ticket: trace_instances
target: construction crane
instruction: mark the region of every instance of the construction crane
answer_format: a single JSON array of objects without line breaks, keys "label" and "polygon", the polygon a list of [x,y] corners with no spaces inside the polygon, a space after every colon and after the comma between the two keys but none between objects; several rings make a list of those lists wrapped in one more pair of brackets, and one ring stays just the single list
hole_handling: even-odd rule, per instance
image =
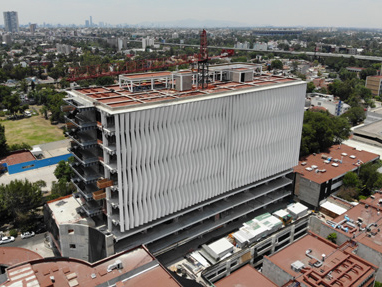
[{"label": "construction crane", "polygon": [[220,55],[211,57],[208,57],[207,38],[207,33],[204,29],[200,35],[200,45],[199,54],[190,56],[186,55],[175,57],[165,58],[134,61],[129,61],[124,63],[93,65],[95,66],[73,67],[69,68],[69,76],[67,80],[71,82],[80,80],[84,80],[107,76],[114,76],[124,74],[142,72],[146,72],[151,70],[162,69],[185,64],[190,64],[194,65],[197,64],[198,68],[198,86],[204,89],[208,83],[208,62],[213,59],[218,59],[226,57],[230,57],[234,55],[234,50],[222,50]]}]

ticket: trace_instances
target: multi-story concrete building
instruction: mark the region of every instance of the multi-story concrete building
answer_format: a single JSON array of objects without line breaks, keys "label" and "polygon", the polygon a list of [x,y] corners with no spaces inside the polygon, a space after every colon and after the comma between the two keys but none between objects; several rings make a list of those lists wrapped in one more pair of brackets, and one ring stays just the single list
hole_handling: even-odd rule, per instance
[{"label": "multi-story concrete building", "polygon": [[[382,235],[380,231],[382,227],[381,221],[382,215],[380,211],[382,208],[382,193],[379,191],[365,200],[361,200],[359,204],[348,210],[343,214],[329,220],[320,219],[317,217],[311,217],[309,224],[311,230],[323,237],[327,237],[330,233],[336,233],[336,243],[340,245],[352,240],[355,246],[357,246],[353,253],[368,261],[380,267],[382,263],[382,249],[381,245],[382,239]],[[382,281],[382,270],[378,270],[376,276],[376,280],[380,282]]]},{"label": "multi-story concrete building", "polygon": [[18,13],[14,11],[5,11],[7,12],[3,12],[4,22],[5,31],[8,32],[19,32],[19,26]]},{"label": "multi-story concrete building", "polygon": [[313,93],[309,94],[308,99],[310,100],[311,106],[316,107],[322,107],[326,109],[330,114],[337,116],[339,116],[346,112],[350,109],[350,105],[349,105],[345,103],[340,100],[335,100],[333,96],[332,95],[328,95],[316,93]]},{"label": "multi-story concrete building", "polygon": [[294,168],[295,174],[295,189],[294,191],[295,199],[313,208],[318,207],[322,201],[333,193],[339,190],[343,183],[343,178],[347,172],[357,171],[363,163],[374,162],[379,159],[379,155],[365,151],[356,150],[355,148],[349,146],[343,145],[334,145],[327,152],[320,154],[314,154],[310,155],[299,162],[299,165]]},{"label": "multi-story concrete building", "polygon": [[340,246],[329,241],[314,234],[309,234],[300,239],[289,246],[270,256],[265,256],[261,273],[278,286],[290,287],[295,286],[307,287],[330,286],[350,286],[361,287],[365,286],[369,287],[374,286],[375,277],[379,266],[373,264],[354,254],[356,247],[352,242],[346,242]]},{"label": "multi-story concrete building", "polygon": [[382,85],[382,76],[368,76],[366,79],[366,85],[365,83],[366,88],[370,89],[372,93],[373,96],[380,96],[382,91],[381,87]]},{"label": "multi-story concrete building", "polygon": [[72,140],[70,150],[77,161],[72,166],[76,175],[74,181],[78,189],[77,198],[81,205],[83,215],[94,217],[94,222],[105,222],[105,233],[112,234],[116,240],[115,251],[155,242],[158,248],[190,240],[201,235],[290,196],[292,192],[292,168],[298,161],[306,86],[305,82],[289,78],[261,75],[261,66],[239,64],[210,67],[208,75],[209,87],[203,91],[196,87],[198,75],[190,71],[147,73],[120,76],[119,85],[107,87],[85,88],[69,91],[65,100],[69,105],[62,109],[68,112],[67,119],[68,134]]}]

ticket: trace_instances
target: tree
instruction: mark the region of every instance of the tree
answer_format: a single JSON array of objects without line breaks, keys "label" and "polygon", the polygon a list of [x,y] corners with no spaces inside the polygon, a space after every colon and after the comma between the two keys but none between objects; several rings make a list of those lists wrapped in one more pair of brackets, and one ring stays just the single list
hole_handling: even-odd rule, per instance
[{"label": "tree", "polygon": [[76,191],[76,189],[72,182],[66,182],[61,180],[57,182],[52,182],[51,194],[48,196],[48,200],[52,200],[57,198],[71,194]]},{"label": "tree", "polygon": [[6,141],[5,132],[5,128],[4,126],[0,124],[0,157],[3,157],[7,155],[8,153],[8,146]]},{"label": "tree", "polygon": [[8,217],[15,218],[17,222],[19,216],[27,214],[32,210],[36,208],[42,204],[42,194],[40,185],[32,183],[27,180],[13,180],[8,185],[0,184],[0,204],[1,202],[0,212],[1,214],[1,207],[4,215],[5,213]]},{"label": "tree", "polygon": [[307,91],[307,93],[311,93],[314,92],[315,88],[316,88],[313,82],[308,82],[307,87],[306,93]]},{"label": "tree", "polygon": [[350,133],[350,126],[346,120],[336,117],[331,116],[326,110],[325,112],[321,111],[316,112],[310,111],[306,111],[304,114],[303,128],[300,149],[300,154],[301,156],[316,152],[324,151],[331,146],[336,143],[340,143],[344,140],[348,138]]},{"label": "tree", "polygon": [[28,89],[28,82],[24,79],[23,78],[20,82],[20,86],[21,90],[25,93],[27,93]]},{"label": "tree", "polygon": [[337,234],[333,232],[334,233],[330,233],[327,237],[328,240],[334,243],[336,243],[337,238]]},{"label": "tree", "polygon": [[360,72],[359,75],[361,79],[366,80],[367,77],[369,76],[373,76],[377,74],[377,70],[376,69],[372,67],[369,67],[365,69]]},{"label": "tree", "polygon": [[354,126],[361,122],[366,118],[366,114],[365,113],[364,108],[360,107],[352,107],[345,113],[340,116],[343,118],[345,118]]},{"label": "tree", "polygon": [[355,172],[350,172],[346,173],[343,179],[343,185],[346,187],[355,187],[355,188],[360,186],[360,180]]},{"label": "tree", "polygon": [[283,64],[281,60],[275,59],[277,60],[273,60],[271,63],[271,69],[277,69],[282,70],[283,68]]},{"label": "tree", "polygon": [[71,167],[70,168],[69,163],[63,160],[59,162],[54,172],[55,177],[59,180],[57,181],[69,182],[73,175],[73,171]]}]

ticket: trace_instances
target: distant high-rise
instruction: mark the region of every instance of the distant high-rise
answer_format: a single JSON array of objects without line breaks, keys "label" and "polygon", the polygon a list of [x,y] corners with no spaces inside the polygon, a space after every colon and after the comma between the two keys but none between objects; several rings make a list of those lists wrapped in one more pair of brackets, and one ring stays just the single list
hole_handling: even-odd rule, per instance
[{"label": "distant high-rise", "polygon": [[90,16],[90,27],[93,27],[92,16]]},{"label": "distant high-rise", "polygon": [[33,36],[36,30],[37,24],[32,24],[28,25],[30,26],[30,31]]},{"label": "distant high-rise", "polygon": [[4,20],[5,31],[10,32],[19,32],[19,28],[18,13],[14,11],[6,11],[8,12],[3,12]]},{"label": "distant high-rise", "polygon": [[85,26],[88,27],[89,27],[89,20],[85,20]]}]

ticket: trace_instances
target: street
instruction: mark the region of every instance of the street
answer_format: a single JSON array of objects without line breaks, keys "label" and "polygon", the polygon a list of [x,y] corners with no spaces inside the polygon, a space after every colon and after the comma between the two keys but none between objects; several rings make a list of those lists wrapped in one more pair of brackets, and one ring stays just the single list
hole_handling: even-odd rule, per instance
[{"label": "street", "polygon": [[45,233],[40,233],[42,234],[38,234],[33,237],[25,239],[21,239],[21,238],[20,234],[17,238],[16,237],[14,242],[3,244],[0,245],[0,247],[19,247],[27,249],[35,252],[39,254],[44,257],[53,257],[54,255],[51,249],[48,248],[44,243]]}]

